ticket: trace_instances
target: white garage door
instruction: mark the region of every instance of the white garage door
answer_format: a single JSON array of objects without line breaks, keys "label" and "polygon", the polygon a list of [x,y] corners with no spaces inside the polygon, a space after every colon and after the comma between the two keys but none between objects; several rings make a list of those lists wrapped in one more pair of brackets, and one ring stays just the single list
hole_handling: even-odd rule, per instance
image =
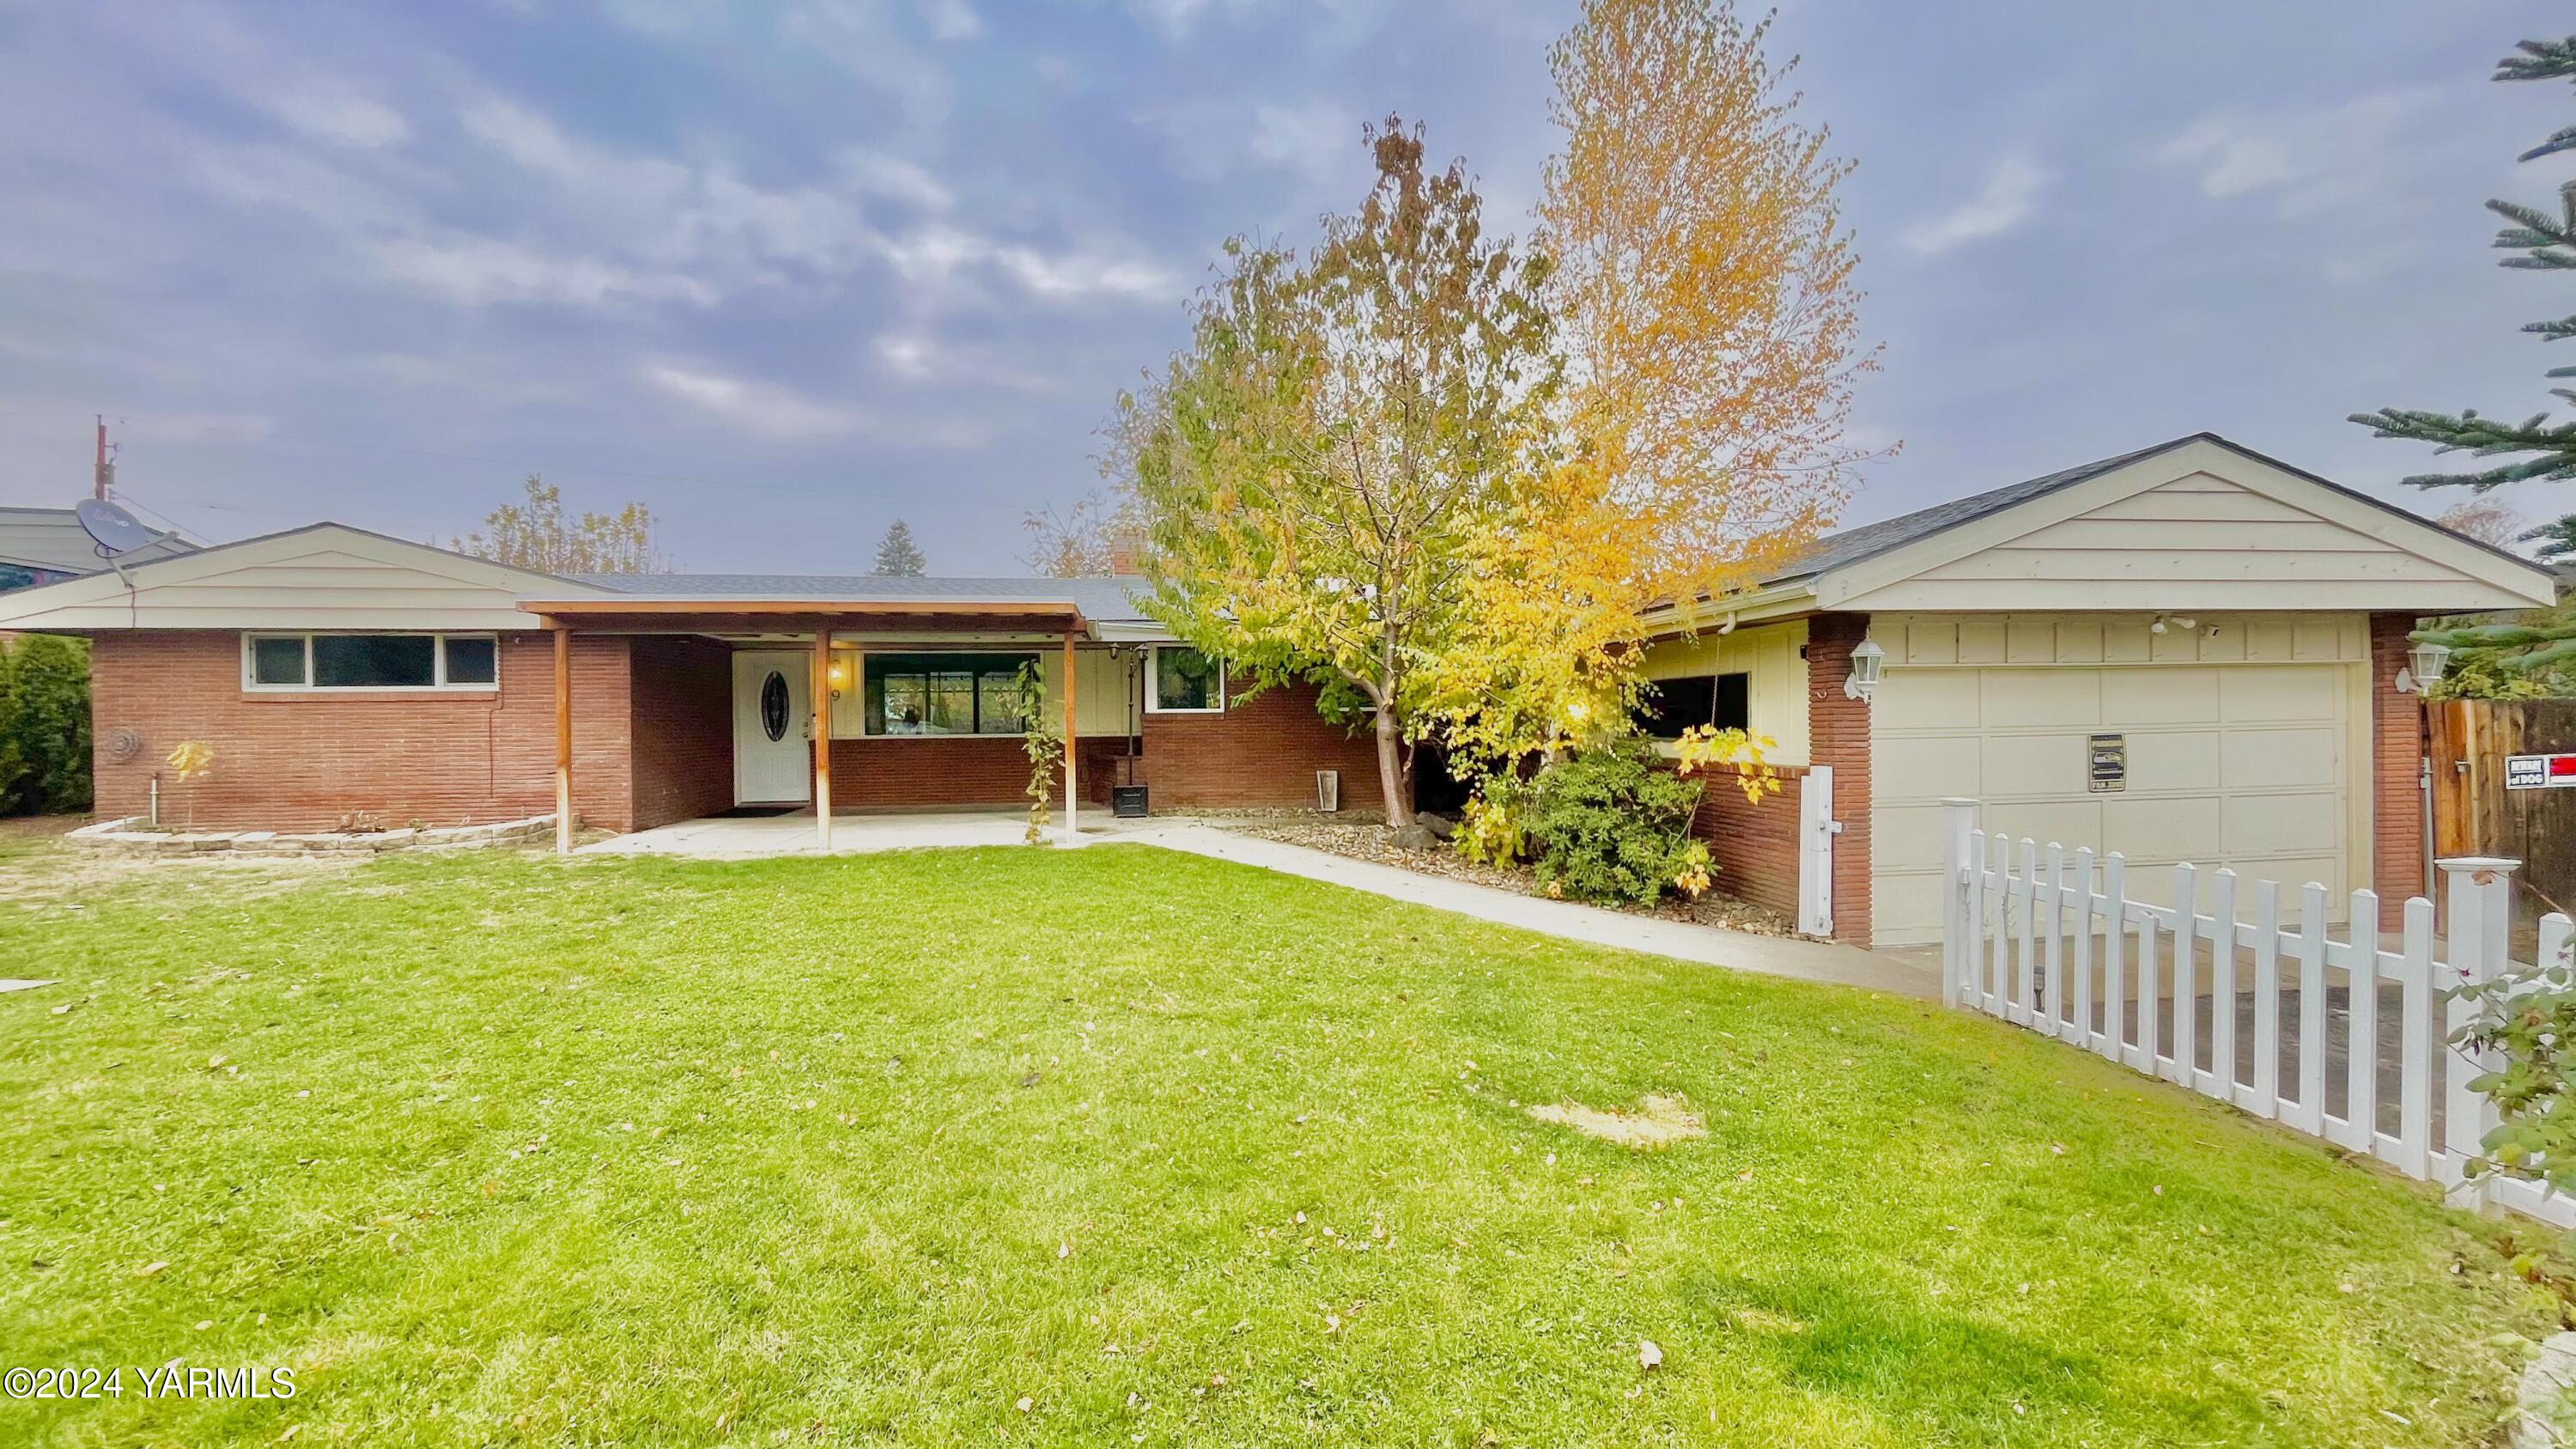
[{"label": "white garage door", "polygon": [[[1942,796],[1976,798],[1986,830],[2125,854],[2132,898],[2167,901],[2172,864],[2184,861],[2295,885],[2321,880],[2339,903],[2355,883],[2352,810],[2358,770],[2352,729],[2357,665],[2289,664],[1888,668],[1872,709],[1873,934],[1878,944],[1914,944],[1938,940]],[[2088,784],[2091,736],[2118,735],[2126,753],[2126,781],[2117,793],[2096,793]]]}]

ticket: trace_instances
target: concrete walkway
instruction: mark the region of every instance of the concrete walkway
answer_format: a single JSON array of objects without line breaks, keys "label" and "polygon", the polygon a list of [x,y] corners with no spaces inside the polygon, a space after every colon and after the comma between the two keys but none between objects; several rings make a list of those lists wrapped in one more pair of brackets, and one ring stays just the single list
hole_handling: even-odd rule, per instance
[{"label": "concrete walkway", "polygon": [[1938,970],[1846,945],[1764,936],[1557,901],[1364,861],[1203,825],[1174,824],[1126,835],[1125,839],[1299,876],[1567,940],[1640,951],[1734,970],[1855,986],[1927,999],[1938,995]]}]

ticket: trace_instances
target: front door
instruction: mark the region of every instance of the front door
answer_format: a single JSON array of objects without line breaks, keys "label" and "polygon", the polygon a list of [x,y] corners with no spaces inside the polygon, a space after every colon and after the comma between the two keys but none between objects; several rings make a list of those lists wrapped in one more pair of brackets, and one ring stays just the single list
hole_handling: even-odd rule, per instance
[{"label": "front door", "polygon": [[738,804],[806,803],[811,797],[813,761],[810,734],[810,654],[802,651],[739,651],[733,657],[735,796]]}]

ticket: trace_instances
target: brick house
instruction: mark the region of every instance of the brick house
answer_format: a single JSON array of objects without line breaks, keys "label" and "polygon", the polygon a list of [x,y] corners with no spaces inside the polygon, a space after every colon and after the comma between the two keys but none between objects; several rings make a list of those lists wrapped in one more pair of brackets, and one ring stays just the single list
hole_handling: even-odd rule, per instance
[{"label": "brick house", "polygon": [[[1789,789],[1756,807],[1716,787],[1697,820],[1729,889],[1847,941],[1900,946],[1937,937],[1941,800],[1977,798],[1986,828],[2126,854],[2134,886],[2182,859],[2346,892],[2370,884],[2392,905],[2424,889],[2421,709],[2398,678],[2416,617],[2549,603],[2546,570],[2205,433],[1827,536],[1807,558],[1748,589],[1668,609],[1644,671],[1657,682],[1652,732],[1716,722],[1771,736]],[[1095,804],[1132,773],[1158,808],[1313,805],[1319,770],[1338,770],[1354,804],[1374,798],[1370,739],[1319,717],[1311,690],[1242,692],[1142,614],[1126,581],[673,575],[556,578],[324,523],[0,597],[0,628],[83,633],[94,640],[98,810],[115,816],[143,810],[160,760],[183,738],[213,743],[219,767],[189,789],[199,823],[309,829],[361,811],[384,823],[454,824],[554,812],[621,832],[746,807],[864,809],[1016,804],[1027,777],[1009,680],[1032,661],[1072,729],[1075,798]]]}]

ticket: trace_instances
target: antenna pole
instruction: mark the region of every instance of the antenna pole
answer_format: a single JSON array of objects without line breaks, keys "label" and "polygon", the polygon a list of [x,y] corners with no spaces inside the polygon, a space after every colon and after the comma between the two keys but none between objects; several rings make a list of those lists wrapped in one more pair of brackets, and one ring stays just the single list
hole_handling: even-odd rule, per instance
[{"label": "antenna pole", "polygon": [[115,472],[110,457],[106,425],[103,415],[97,415],[96,428],[96,451],[94,473],[94,497],[102,501],[107,500]]}]

